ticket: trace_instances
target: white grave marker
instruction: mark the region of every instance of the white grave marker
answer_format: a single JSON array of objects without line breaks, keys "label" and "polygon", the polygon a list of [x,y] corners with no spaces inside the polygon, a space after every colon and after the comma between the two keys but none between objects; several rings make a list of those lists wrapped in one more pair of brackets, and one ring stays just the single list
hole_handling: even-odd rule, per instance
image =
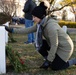
[{"label": "white grave marker", "polygon": [[[7,45],[8,41],[8,33],[5,29],[5,42]],[[4,23],[6,24],[2,24],[8,26],[9,26],[9,22]]]},{"label": "white grave marker", "polygon": [[5,27],[4,26],[0,26],[0,74],[5,73],[6,73],[6,61],[5,48]]},{"label": "white grave marker", "polygon": [[66,34],[67,32],[67,26],[64,25],[62,28],[63,29]]}]

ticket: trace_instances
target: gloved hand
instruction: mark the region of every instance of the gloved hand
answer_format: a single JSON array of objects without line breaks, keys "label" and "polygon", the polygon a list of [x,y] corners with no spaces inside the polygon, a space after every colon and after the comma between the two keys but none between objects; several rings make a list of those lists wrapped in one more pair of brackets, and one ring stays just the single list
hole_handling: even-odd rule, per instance
[{"label": "gloved hand", "polygon": [[40,68],[47,69],[49,69],[47,68],[51,66],[51,62],[47,60],[45,60],[45,61],[42,65],[41,67],[40,65]]},{"label": "gloved hand", "polygon": [[13,28],[6,26],[5,25],[5,30],[11,33],[13,33]]}]

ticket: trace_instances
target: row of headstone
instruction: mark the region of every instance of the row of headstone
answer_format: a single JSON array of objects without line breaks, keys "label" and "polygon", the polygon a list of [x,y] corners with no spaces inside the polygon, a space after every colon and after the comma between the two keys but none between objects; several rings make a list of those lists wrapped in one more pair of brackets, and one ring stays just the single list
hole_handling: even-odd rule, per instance
[{"label": "row of headstone", "polygon": [[[2,74],[6,73],[6,56],[5,47],[8,42],[8,32],[5,30],[5,26],[0,26],[0,74]],[[9,22],[8,22],[3,25],[9,26]]]}]

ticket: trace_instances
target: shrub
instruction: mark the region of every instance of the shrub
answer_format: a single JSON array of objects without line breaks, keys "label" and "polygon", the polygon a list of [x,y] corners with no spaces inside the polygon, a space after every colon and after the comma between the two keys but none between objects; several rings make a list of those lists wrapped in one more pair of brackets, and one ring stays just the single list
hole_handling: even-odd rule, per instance
[{"label": "shrub", "polygon": [[64,21],[59,21],[59,24],[61,27],[65,25],[69,28],[76,28],[76,22]]},{"label": "shrub", "polygon": [[16,73],[17,72],[22,72],[26,70],[27,68],[27,66],[21,57],[19,53],[15,50],[13,50],[11,46],[7,45],[6,48],[6,55],[8,58],[10,62],[10,63],[14,69]]}]

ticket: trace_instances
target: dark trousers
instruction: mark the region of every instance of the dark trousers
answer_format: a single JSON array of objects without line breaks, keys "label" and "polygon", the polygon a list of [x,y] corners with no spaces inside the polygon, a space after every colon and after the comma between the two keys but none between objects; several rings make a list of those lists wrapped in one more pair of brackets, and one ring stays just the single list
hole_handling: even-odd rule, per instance
[{"label": "dark trousers", "polygon": [[[64,61],[63,61],[56,53],[55,58],[52,63],[51,65],[51,69],[54,70],[61,70],[65,69],[69,67],[69,63]],[[48,52],[50,49],[49,45],[47,44],[46,40],[43,40],[43,44],[39,51],[39,52],[44,58],[48,56]]]}]

